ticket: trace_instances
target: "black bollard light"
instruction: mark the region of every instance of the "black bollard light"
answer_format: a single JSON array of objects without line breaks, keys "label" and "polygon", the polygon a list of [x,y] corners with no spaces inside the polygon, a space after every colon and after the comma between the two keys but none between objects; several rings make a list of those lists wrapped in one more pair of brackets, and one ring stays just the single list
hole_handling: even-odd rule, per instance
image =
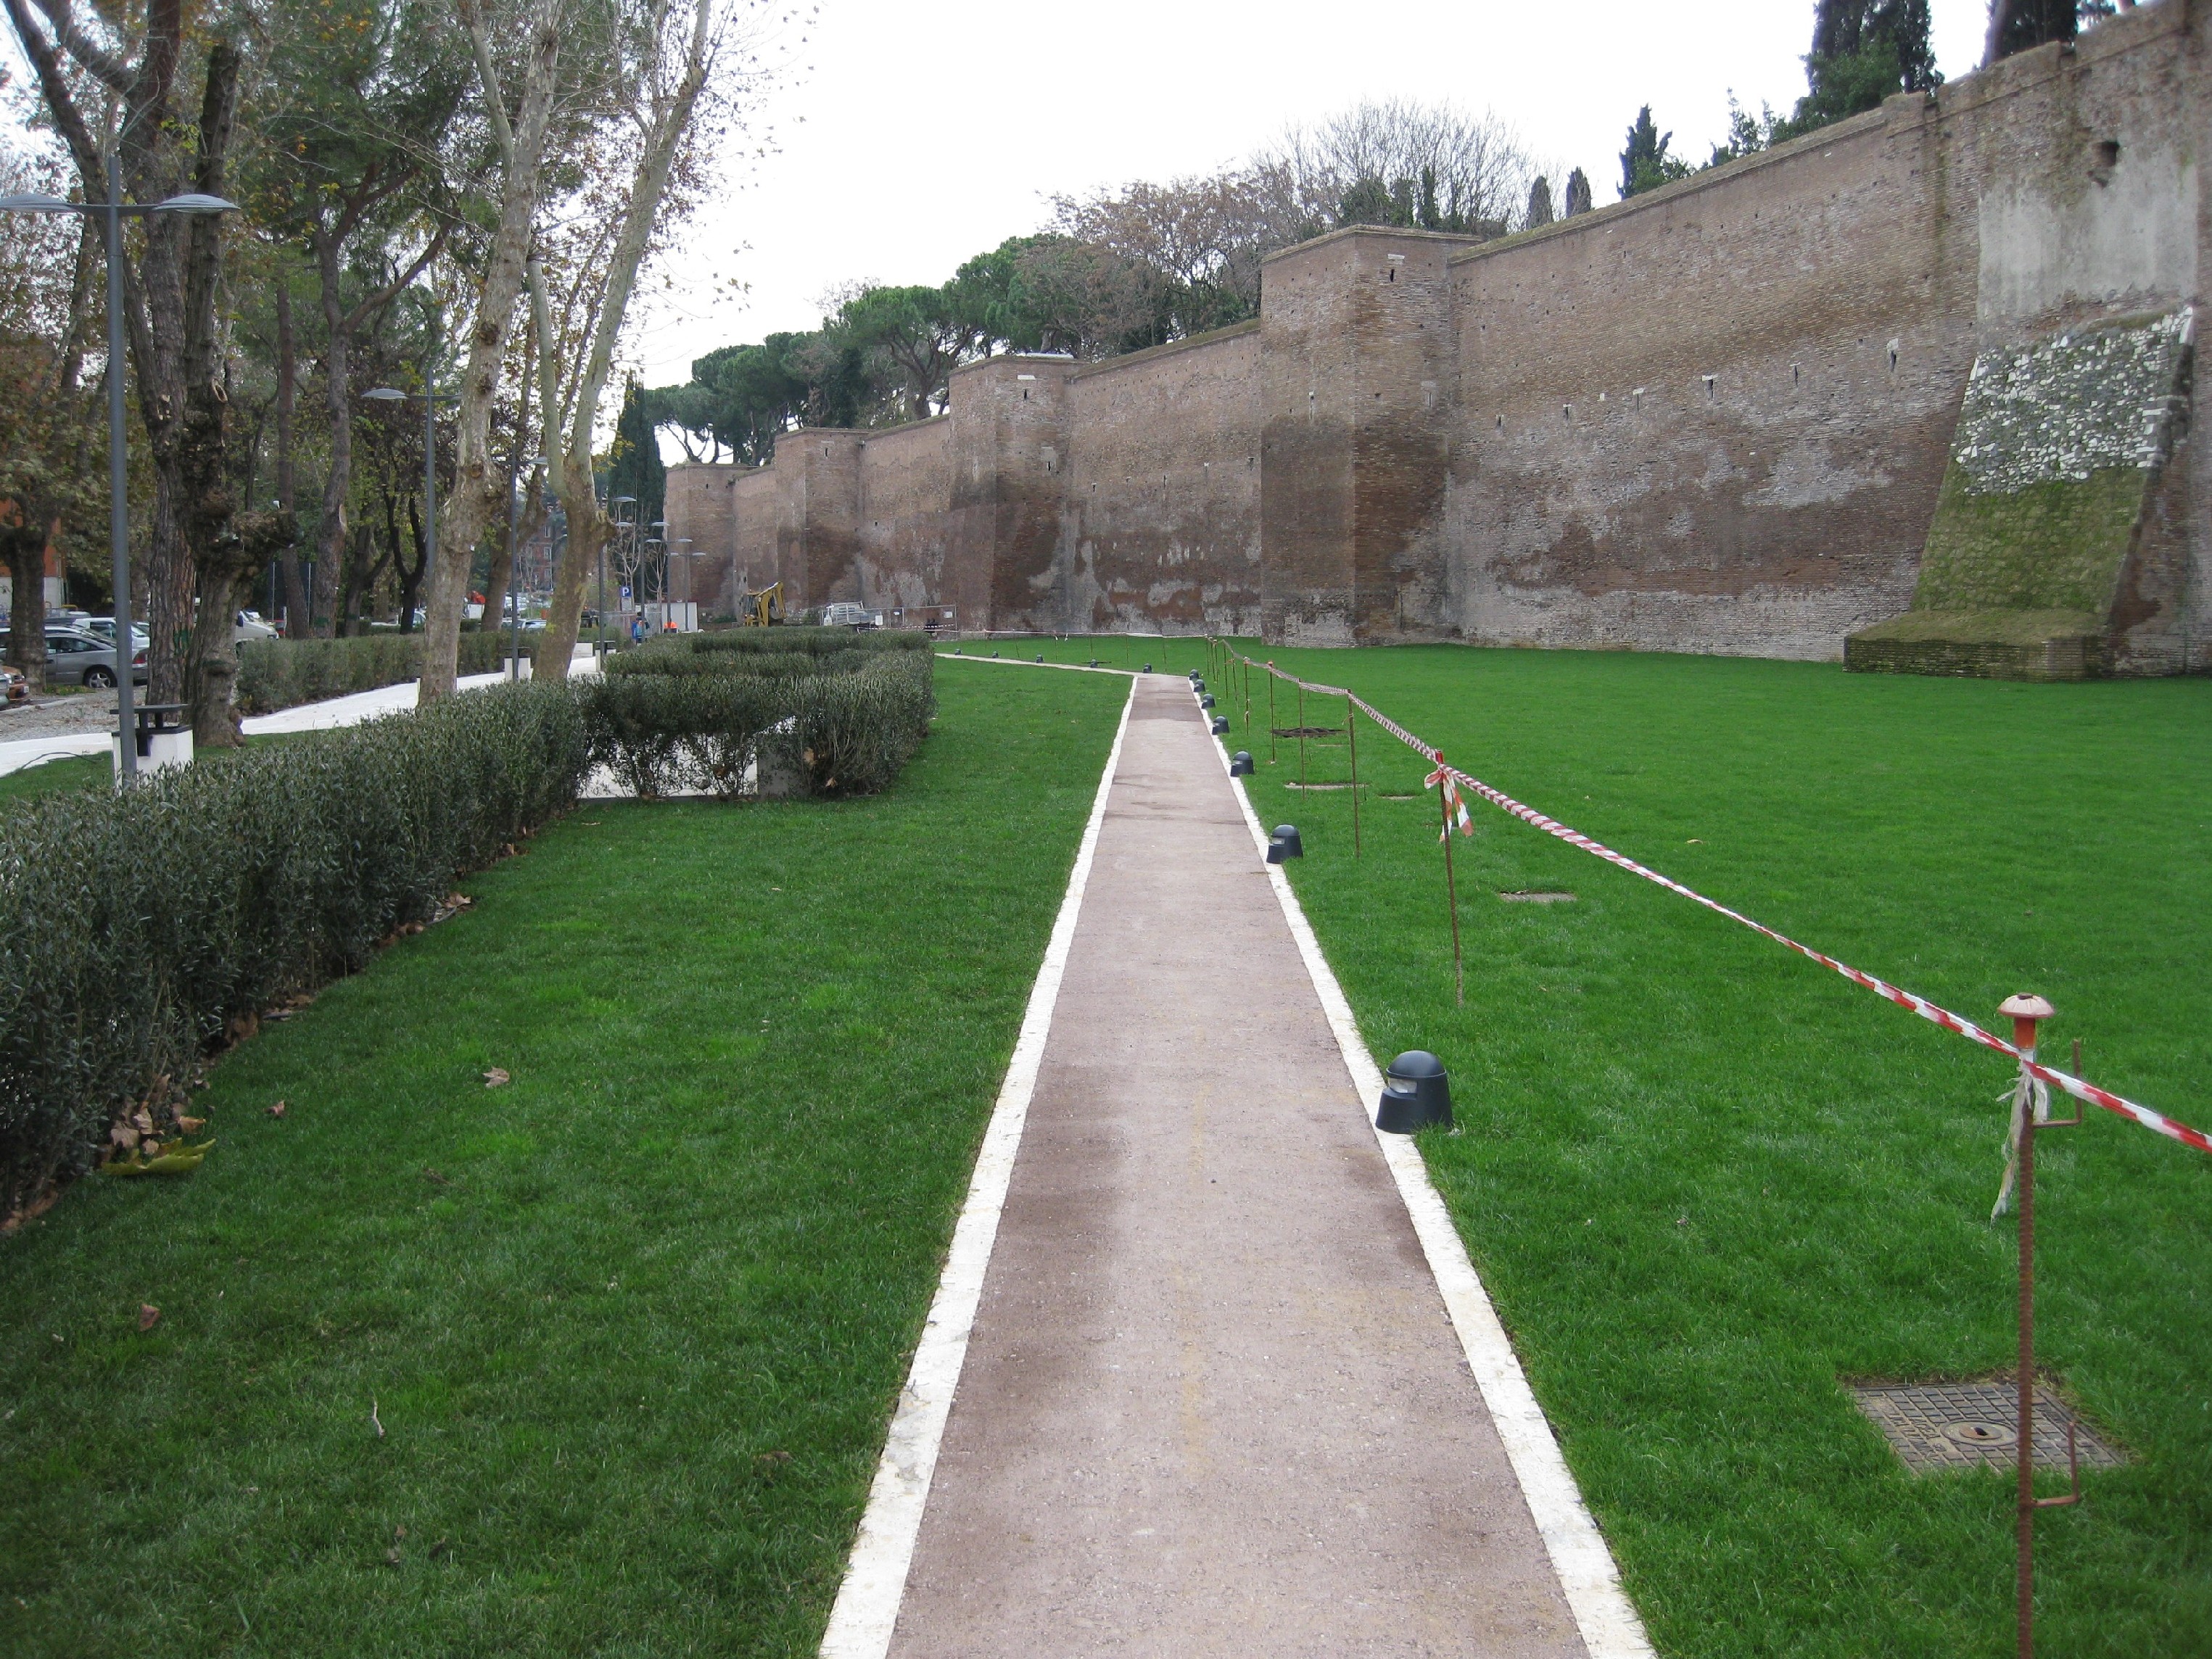
[{"label": "black bollard light", "polygon": [[1000,653],[995,649],[992,653],[992,658],[995,659],[999,659]]},{"label": "black bollard light", "polygon": [[1092,659],[1090,662],[1089,666],[1092,669],[1097,670],[1100,665],[1100,660],[1097,659]]},{"label": "black bollard light", "polygon": [[[1249,751],[1238,750],[1231,757],[1230,770],[1231,777],[1250,775],[1254,770],[1252,757]],[[1226,717],[1217,717],[1217,728],[1225,728]]]},{"label": "black bollard light", "polygon": [[1209,709],[1216,707],[1216,699],[1212,694],[1206,694],[1200,698],[1200,707]]},{"label": "black bollard light", "polygon": [[1038,653],[1035,659],[1036,663],[1042,665],[1045,659],[1042,653]]},{"label": "black bollard light", "polygon": [[959,646],[956,646],[954,655],[958,656],[962,655],[964,648]]},{"label": "black bollard light", "polygon": [[1205,693],[1206,689],[1206,681],[1194,673],[1192,677],[1192,686],[1194,692],[1201,695]]},{"label": "black bollard light", "polygon": [[1212,734],[1217,736],[1226,735],[1231,728],[1227,716],[1217,714],[1212,720],[1210,730]]},{"label": "black bollard light", "polygon": [[1152,665],[1149,661],[1143,665],[1142,672],[1149,674],[1153,672]]},{"label": "black bollard light", "polygon": [[1386,1133],[1412,1133],[1433,1126],[1451,1127],[1454,1121],[1447,1073],[1437,1057],[1425,1051],[1409,1051],[1398,1055],[1386,1070],[1386,1085],[1378,1106],[1375,1126]]},{"label": "black bollard light", "polygon": [[1282,824],[1276,827],[1271,836],[1265,860],[1271,864],[1282,864],[1290,859],[1303,857],[1302,842],[1298,830],[1294,825]]}]

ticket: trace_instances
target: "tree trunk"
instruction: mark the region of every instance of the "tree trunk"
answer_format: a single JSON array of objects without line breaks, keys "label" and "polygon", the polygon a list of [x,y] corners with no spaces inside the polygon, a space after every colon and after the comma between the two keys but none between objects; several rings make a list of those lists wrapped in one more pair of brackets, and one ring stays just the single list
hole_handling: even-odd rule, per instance
[{"label": "tree trunk", "polygon": [[426,703],[452,694],[455,684],[460,623],[467,587],[470,557],[495,505],[489,426],[541,190],[542,161],[557,87],[563,15],[557,0],[541,0],[526,57],[517,120],[510,126],[486,37],[471,15],[467,15],[478,61],[484,106],[505,161],[500,222],[493,236],[469,338],[469,355],[459,390],[453,483],[439,528],[441,544],[457,550],[432,573],[419,700]]},{"label": "tree trunk", "polygon": [[483,626],[506,627],[506,605],[513,578],[518,538],[518,514],[514,497],[521,480],[524,452],[531,428],[532,383],[537,332],[534,327],[526,334],[520,404],[507,483],[507,520],[494,541],[487,576]]},{"label": "tree trunk", "polygon": [[13,587],[8,649],[9,660],[23,672],[33,692],[45,690],[46,652],[44,642],[46,537],[37,532],[36,516],[19,507],[22,523],[0,529],[0,540],[4,540],[6,562]]},{"label": "tree trunk", "polygon": [[656,222],[672,163],[704,83],[711,42],[711,0],[696,0],[683,74],[665,105],[659,107],[638,158],[600,302],[596,310],[589,352],[570,417],[568,454],[557,468],[555,484],[567,511],[569,533],[556,575],[552,601],[533,670],[533,678],[566,678],[579,629],[586,572],[591,569],[610,528],[592,487],[592,442],[598,410],[636,276]]},{"label": "tree trunk", "polygon": [[[276,409],[276,493],[278,511],[295,511],[295,479],[292,438],[297,383],[297,361],[288,279],[280,273],[275,295],[277,326],[278,381]],[[296,544],[287,547],[281,558],[284,599],[283,631],[289,638],[305,637],[310,630],[310,614]]]},{"label": "tree trunk", "polygon": [[407,497],[407,514],[415,556],[411,565],[398,552],[398,534],[391,497],[386,495],[386,518],[392,521],[392,533],[400,582],[401,601],[400,632],[404,635],[413,631],[413,618],[428,557],[419,505],[413,495]]},{"label": "tree trunk", "polygon": [[336,634],[338,619],[337,602],[347,545],[347,507],[353,456],[352,397],[350,387],[350,332],[343,302],[342,251],[329,225],[319,222],[313,240],[327,337],[325,356],[329,449],[317,544],[317,571],[319,603],[314,607],[318,634]]}]

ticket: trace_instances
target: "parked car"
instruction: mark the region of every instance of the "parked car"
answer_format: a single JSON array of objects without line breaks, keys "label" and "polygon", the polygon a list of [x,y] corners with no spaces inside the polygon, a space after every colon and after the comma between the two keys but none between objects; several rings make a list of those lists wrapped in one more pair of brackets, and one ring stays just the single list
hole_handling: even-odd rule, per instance
[{"label": "parked car", "polygon": [[27,678],[21,670],[8,665],[0,665],[0,686],[4,686],[6,702],[11,704],[27,699],[29,693]]},{"label": "parked car", "polygon": [[[112,617],[89,617],[80,614],[70,617],[55,619],[60,625],[92,634],[112,647],[114,639],[115,625]],[[134,618],[131,624],[134,649],[143,651],[149,646],[150,637],[147,626]]]},{"label": "parked car", "polygon": [[256,612],[240,611],[234,616],[234,644],[240,644],[253,640],[273,640],[280,637],[279,631],[262,620]]},{"label": "parked car", "polygon": [[[90,689],[108,689],[117,684],[115,651],[111,642],[90,632],[72,628],[46,629],[47,678],[50,684],[77,684]],[[142,647],[132,653],[132,678],[135,685],[147,683],[147,652]]]}]

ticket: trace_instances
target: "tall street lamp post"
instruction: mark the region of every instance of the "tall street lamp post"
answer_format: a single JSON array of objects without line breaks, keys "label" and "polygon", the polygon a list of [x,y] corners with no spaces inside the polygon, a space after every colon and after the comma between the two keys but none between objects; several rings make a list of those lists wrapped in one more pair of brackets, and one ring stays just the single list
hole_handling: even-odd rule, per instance
[{"label": "tall street lamp post", "polygon": [[128,541],[123,326],[123,295],[120,225],[123,216],[143,216],[159,213],[218,213],[237,210],[235,204],[212,195],[188,192],[149,204],[124,204],[118,158],[110,154],[105,160],[109,198],[106,204],[73,203],[59,198],[37,194],[0,196],[0,210],[33,213],[66,213],[101,217],[105,222],[107,301],[112,569],[116,633],[118,763],[121,778],[127,783],[137,777],[137,744],[133,723]]}]

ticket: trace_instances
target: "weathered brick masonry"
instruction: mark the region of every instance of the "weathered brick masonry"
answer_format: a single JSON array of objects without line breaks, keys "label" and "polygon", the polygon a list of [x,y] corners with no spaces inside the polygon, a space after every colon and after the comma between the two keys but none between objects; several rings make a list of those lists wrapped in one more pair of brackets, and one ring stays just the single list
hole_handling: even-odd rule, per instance
[{"label": "weathered brick masonry", "polygon": [[[1968,377],[1978,356],[2033,347],[2086,325],[2197,306],[2212,257],[2212,103],[2204,88],[2212,4],[2164,0],[2106,21],[2070,49],[2053,46],[1655,193],[1498,243],[1361,228],[1289,249],[1267,263],[1260,321],[1103,364],[1008,356],[959,370],[945,416],[900,428],[788,434],[768,469],[672,468],[669,533],[692,538],[701,599],[726,605],[726,582],[783,580],[799,605],[854,598],[881,609],[955,605],[963,629],[1244,631],[1316,643],[1425,639],[1839,658],[1846,635],[1911,609]],[[2151,482],[2106,617],[2108,663],[2135,672],[2212,666],[2201,620],[2212,607],[2212,445],[2188,442],[2182,434]]]}]

